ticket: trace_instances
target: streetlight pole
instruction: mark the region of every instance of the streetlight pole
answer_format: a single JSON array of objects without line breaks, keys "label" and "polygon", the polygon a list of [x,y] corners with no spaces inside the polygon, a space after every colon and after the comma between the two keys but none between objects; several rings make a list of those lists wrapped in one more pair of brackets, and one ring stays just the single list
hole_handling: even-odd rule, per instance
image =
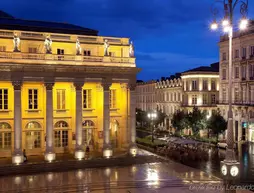
[{"label": "streetlight pole", "polygon": [[[240,29],[246,29],[247,27],[248,22],[246,18],[247,11],[248,7],[248,0],[241,0],[243,1],[238,0],[232,1],[234,0],[224,0],[223,2],[224,6],[225,16],[223,21],[222,24],[224,28],[224,31],[228,33],[229,43],[229,53],[228,76],[228,113],[227,136],[227,140],[226,158],[221,163],[221,171],[222,175],[226,177],[226,179],[233,179],[239,176],[239,162],[236,160],[234,150],[234,144],[233,123],[232,99],[232,51],[233,29],[233,13],[235,8],[238,3],[241,3],[241,7],[240,11],[243,17],[240,24]],[[218,24],[217,23],[215,19],[211,27],[214,30],[218,28]],[[215,9],[213,9],[213,14],[215,15],[219,12]]]},{"label": "streetlight pole", "polygon": [[153,120],[157,118],[157,114],[156,111],[152,111],[147,113],[149,114],[147,115],[150,120],[151,120],[151,124],[152,138],[152,142],[154,142],[154,129]]}]

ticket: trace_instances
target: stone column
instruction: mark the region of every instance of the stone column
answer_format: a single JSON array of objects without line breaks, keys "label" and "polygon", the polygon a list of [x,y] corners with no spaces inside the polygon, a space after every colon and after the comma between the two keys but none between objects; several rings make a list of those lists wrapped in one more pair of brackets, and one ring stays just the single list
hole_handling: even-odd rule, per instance
[{"label": "stone column", "polygon": [[136,91],[135,89],[136,85],[134,84],[130,84],[128,85],[129,95],[129,102],[130,100],[129,108],[130,122],[129,122],[130,140],[130,145],[129,152],[132,156],[136,156],[138,149],[136,145],[136,109]]},{"label": "stone column", "polygon": [[22,143],[22,126],[21,105],[21,90],[22,82],[20,81],[13,81],[12,84],[13,84],[14,92],[14,152],[12,158],[12,163],[17,164],[23,163],[24,160],[23,160]]},{"label": "stone column", "polygon": [[83,149],[83,146],[82,141],[83,143],[82,136],[82,88],[84,84],[84,83],[79,82],[75,82],[74,85],[76,89],[76,135],[75,133],[76,141],[75,158],[80,160],[84,158],[85,157],[85,153]]},{"label": "stone column", "polygon": [[46,147],[45,156],[45,160],[51,162],[55,160],[54,146],[53,141],[53,90],[54,83],[50,82],[47,83],[45,83],[46,91]]},{"label": "stone column", "polygon": [[104,103],[103,112],[103,136],[104,140],[103,145],[103,157],[108,158],[112,157],[113,153],[110,141],[110,114],[109,97],[110,87],[112,83],[106,82],[104,82],[101,84],[103,88],[103,105]]}]

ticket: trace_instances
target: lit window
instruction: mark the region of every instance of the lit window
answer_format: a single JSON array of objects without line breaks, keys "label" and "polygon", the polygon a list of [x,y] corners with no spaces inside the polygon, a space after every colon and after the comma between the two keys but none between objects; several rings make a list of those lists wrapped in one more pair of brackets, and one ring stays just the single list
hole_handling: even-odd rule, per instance
[{"label": "lit window", "polygon": [[85,89],[87,90],[83,90],[83,108],[86,109],[91,108],[91,89]]},{"label": "lit window", "polygon": [[109,56],[114,57],[115,55],[115,53],[113,52],[109,52]]},{"label": "lit window", "polygon": [[7,123],[3,122],[1,123],[0,124],[0,150],[11,150],[11,140],[12,142],[11,138],[12,140],[11,135],[11,126]]},{"label": "lit window", "polygon": [[0,89],[0,110],[7,110],[8,108],[8,89]]},{"label": "lit window", "polygon": [[[110,100],[110,108],[116,108],[116,91],[117,90],[113,89],[111,90],[110,91],[110,98],[109,96]],[[145,102],[145,97],[144,100]]]},{"label": "lit window", "polygon": [[192,104],[195,105],[197,104],[197,95],[192,95]]},{"label": "lit window", "polygon": [[57,122],[54,126],[54,146],[57,147],[67,147],[68,145],[68,124],[64,121],[61,121]]},{"label": "lit window", "polygon": [[238,88],[235,88],[235,98],[234,96],[235,102],[239,102],[239,92]]},{"label": "lit window", "polygon": [[82,137],[83,141],[83,144],[86,145],[93,145],[94,143],[94,132],[95,126],[94,122],[90,120],[85,120],[87,121],[84,121],[82,125],[83,125],[83,129],[82,133],[83,139]]},{"label": "lit window", "polygon": [[57,94],[57,110],[64,110],[66,108],[65,105],[65,90],[63,89],[58,89],[56,90]]},{"label": "lit window", "polygon": [[28,108],[31,109],[38,109],[38,90],[36,89],[28,89]]}]

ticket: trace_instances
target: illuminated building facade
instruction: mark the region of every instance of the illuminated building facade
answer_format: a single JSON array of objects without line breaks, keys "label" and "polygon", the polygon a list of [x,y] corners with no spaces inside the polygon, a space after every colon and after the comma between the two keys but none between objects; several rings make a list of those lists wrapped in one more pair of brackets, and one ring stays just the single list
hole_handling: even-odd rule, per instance
[{"label": "illuminated building facade", "polygon": [[156,103],[157,109],[162,111],[163,112],[167,115],[163,124],[162,124],[165,129],[170,129],[172,116],[175,112],[181,108],[182,98],[183,92],[182,81],[179,73],[177,75],[169,77],[170,78],[164,78],[156,83]]},{"label": "illuminated building facade", "polygon": [[4,13],[4,17],[0,18],[0,151],[0,157],[12,157],[15,164],[23,161],[22,150],[25,149],[27,155],[45,155],[45,159],[49,161],[54,160],[57,153],[73,153],[77,159],[82,159],[84,155],[84,150],[88,145],[91,151],[101,151],[105,157],[110,157],[115,149],[128,149],[132,154],[136,154],[135,137],[135,118],[136,96],[135,91],[136,75],[139,70],[136,66],[133,47],[128,38],[103,37],[98,35],[98,31],[64,23],[33,21],[16,19]]},{"label": "illuminated building facade", "polygon": [[[254,30],[254,22],[252,21],[249,26],[247,31],[243,32],[238,32],[234,33],[233,46],[233,52],[232,85],[232,89],[233,119],[234,135],[235,141],[249,141],[254,142]],[[221,109],[223,115],[227,120],[228,104],[228,49],[228,38],[222,36],[219,43],[220,51],[220,83],[219,106]]]},{"label": "illuminated building facade", "polygon": [[137,108],[138,108],[144,111],[148,111],[151,110],[156,109],[156,104],[155,102],[156,98],[155,93],[155,89],[156,81],[149,81],[147,82],[139,81],[138,80],[136,89],[137,95],[137,102],[136,100]]}]

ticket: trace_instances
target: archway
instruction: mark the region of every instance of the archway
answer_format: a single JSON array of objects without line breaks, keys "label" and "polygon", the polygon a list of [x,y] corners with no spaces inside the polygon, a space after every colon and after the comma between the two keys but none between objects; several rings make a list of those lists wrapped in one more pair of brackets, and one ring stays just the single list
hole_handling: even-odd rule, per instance
[{"label": "archway", "polygon": [[30,151],[35,150],[41,149],[42,144],[41,143],[42,132],[42,128],[40,124],[39,123],[35,121],[30,121],[32,122],[27,123],[25,127],[25,146],[26,150]]},{"label": "archway", "polygon": [[10,124],[9,124],[5,122],[0,122],[0,148],[1,152],[3,150],[11,150],[12,135],[11,128]]},{"label": "archway", "polygon": [[95,125],[93,121],[89,120],[85,120],[82,124],[82,134],[83,144],[86,148],[88,145],[90,149],[92,148],[93,150],[94,146],[94,135]]},{"label": "archway", "polygon": [[119,142],[118,138],[119,134],[119,123],[116,119],[112,119],[114,120],[111,120],[110,125],[110,135],[111,143],[113,147],[114,148],[118,148],[119,146]]},{"label": "archway", "polygon": [[68,135],[69,131],[68,132],[69,127],[68,123],[64,121],[59,121],[55,123],[54,128],[54,146],[56,149],[57,147],[59,151],[62,151],[66,149],[67,147],[68,149],[68,139],[69,139]]}]

